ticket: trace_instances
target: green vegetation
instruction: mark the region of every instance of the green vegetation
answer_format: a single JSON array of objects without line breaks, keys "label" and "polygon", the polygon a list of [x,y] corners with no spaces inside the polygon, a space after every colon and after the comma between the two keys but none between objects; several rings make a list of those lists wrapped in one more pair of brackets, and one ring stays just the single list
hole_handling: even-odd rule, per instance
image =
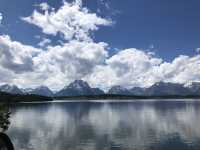
[{"label": "green vegetation", "polygon": [[19,95],[9,94],[4,92],[0,92],[0,102],[3,103],[28,102],[46,101],[59,100],[126,100],[143,99],[200,99],[200,96],[194,95],[181,96],[179,95],[172,95],[154,96],[141,96],[123,95],[114,95],[110,94],[96,95],[76,96],[72,96],[56,97],[48,97],[36,95],[31,95],[33,94],[27,95]]},{"label": "green vegetation", "polygon": [[11,112],[9,111],[9,107],[5,104],[0,104],[0,132],[5,131],[7,130],[10,124],[10,121],[9,120]]},{"label": "green vegetation", "polygon": [[0,102],[9,102],[7,103],[12,102],[28,102],[43,101],[49,101],[53,100],[52,98],[43,96],[35,95],[30,94],[32,95],[21,95],[9,94],[4,92],[0,92]]},{"label": "green vegetation", "polygon": [[70,96],[58,97],[54,97],[54,99],[59,100],[99,100],[99,99],[103,100],[107,100],[111,99],[116,100],[114,99],[119,100],[126,100],[143,99],[200,99],[200,96],[194,95],[181,96],[179,95],[171,95],[155,96],[140,96],[124,95],[116,95],[105,94],[101,95],[96,95],[80,96]]}]

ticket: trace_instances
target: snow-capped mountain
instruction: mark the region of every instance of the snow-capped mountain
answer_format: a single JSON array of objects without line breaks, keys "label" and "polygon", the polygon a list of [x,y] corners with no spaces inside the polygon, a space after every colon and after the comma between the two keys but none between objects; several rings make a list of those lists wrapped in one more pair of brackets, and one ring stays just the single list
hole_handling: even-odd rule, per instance
[{"label": "snow-capped mountain", "polygon": [[190,91],[192,94],[196,95],[200,95],[200,82],[192,82],[186,85],[186,86]]},{"label": "snow-capped mountain", "polygon": [[146,88],[138,87],[134,87],[129,90],[131,94],[131,95],[140,96],[144,96],[146,92],[147,89]]},{"label": "snow-capped mountain", "polygon": [[12,94],[23,94],[23,92],[15,85],[11,85],[5,84],[0,86],[0,91],[3,92],[4,92]]},{"label": "snow-capped mountain", "polygon": [[[108,92],[108,94],[128,95],[143,96],[158,96],[175,95],[190,95],[194,94],[195,95],[198,91],[198,87],[200,87],[200,86],[195,86],[191,87],[191,89],[184,87],[184,85],[176,83],[159,82],[147,88],[135,87],[134,87],[130,89],[123,88],[120,86],[115,86],[111,88]],[[190,92],[193,91],[195,92]]]},{"label": "snow-capped mountain", "polygon": [[[200,95],[200,82],[193,82],[189,84],[183,85],[184,84],[173,83],[159,82],[147,88],[138,87],[134,87],[130,89],[120,86],[114,86],[110,88],[110,89],[106,94],[115,95],[125,95],[144,96],[157,96],[178,95],[183,95],[181,96],[188,95]],[[0,91],[13,94],[30,94],[53,97],[54,96],[80,96],[97,95],[101,95],[105,94],[104,92],[104,91],[98,88],[91,88],[88,83],[82,80],[75,80],[75,81],[66,86],[62,89],[54,94],[49,88],[45,86],[41,86],[34,89],[30,88],[25,89],[21,89],[14,85],[10,85],[6,84],[0,86]]]},{"label": "snow-capped mountain", "polygon": [[151,95],[149,96],[153,95],[155,96],[170,95],[190,95],[190,91],[186,88],[185,88],[183,84],[173,83],[163,82],[159,82],[157,83],[156,83],[150,87],[146,89],[144,95]]},{"label": "snow-capped mountain", "polygon": [[29,94],[39,95],[43,96],[47,96],[52,97],[54,94],[53,93],[48,87],[44,86],[40,86],[34,89],[26,89],[25,88],[24,93]]},{"label": "snow-capped mountain", "polygon": [[97,88],[91,88],[88,83],[82,80],[75,80],[75,81],[71,83],[67,86],[62,89],[62,90],[59,91],[54,95],[59,96],[74,96],[89,95],[98,95],[103,94],[105,93],[101,90]]},{"label": "snow-capped mountain", "polygon": [[118,85],[119,86],[113,86],[108,92],[108,94],[117,95],[130,95],[131,94],[130,90],[127,89],[123,87]]}]

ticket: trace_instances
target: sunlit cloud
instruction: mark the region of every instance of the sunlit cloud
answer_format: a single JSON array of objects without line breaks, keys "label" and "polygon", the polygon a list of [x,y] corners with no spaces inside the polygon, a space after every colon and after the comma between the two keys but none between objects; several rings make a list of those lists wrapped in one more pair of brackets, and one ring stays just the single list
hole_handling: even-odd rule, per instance
[{"label": "sunlit cloud", "polygon": [[3,16],[1,12],[0,13],[0,26],[2,24]]},{"label": "sunlit cloud", "polygon": [[108,26],[112,25],[112,21],[98,16],[94,13],[91,13],[87,8],[83,7],[82,6],[81,1],[75,1],[77,2],[73,3],[64,2],[62,6],[56,11],[52,8],[49,12],[48,10],[50,7],[47,3],[43,3],[39,5],[43,11],[45,9],[45,13],[41,13],[36,10],[31,14],[33,15],[26,17],[24,17],[21,19],[29,23],[37,26],[42,29],[43,33],[52,35],[56,35],[59,33],[63,35],[65,40],[70,40],[74,39],[79,40],[87,40],[91,41],[90,32],[98,30],[99,26]]},{"label": "sunlit cloud", "polygon": [[[93,87],[99,87],[105,90],[115,85],[121,85],[125,87],[135,87],[133,86],[147,87],[157,82],[161,81],[181,83],[185,84],[186,83],[200,80],[200,55],[198,54],[193,56],[181,55],[176,57],[171,61],[167,62],[162,58],[158,57],[155,53],[150,50],[136,49],[137,48],[121,49],[117,48],[116,54],[109,56],[110,45],[106,42],[96,42],[93,37],[92,34],[102,26],[112,27],[114,21],[110,19],[104,18],[92,12],[87,8],[82,6],[82,0],[78,0],[71,3],[65,2],[56,10],[49,6],[48,3],[44,3],[38,4],[36,8],[30,16],[20,18],[24,21],[28,23],[27,25],[37,26],[42,31],[41,35],[34,36],[39,40],[38,48],[30,45],[24,44],[22,42],[13,40],[9,35],[0,35],[0,75],[5,76],[0,79],[1,83],[5,83],[16,84],[22,87],[45,85],[56,90],[61,88],[76,79],[81,79],[85,80]],[[58,35],[59,38],[57,44],[50,38]],[[153,44],[150,49],[154,48]],[[199,52],[199,48],[195,51]]]}]

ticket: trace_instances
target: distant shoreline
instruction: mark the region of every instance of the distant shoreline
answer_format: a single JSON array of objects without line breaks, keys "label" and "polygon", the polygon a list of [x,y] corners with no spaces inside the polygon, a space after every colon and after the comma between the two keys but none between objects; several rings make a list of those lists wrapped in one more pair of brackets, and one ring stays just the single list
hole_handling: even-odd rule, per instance
[{"label": "distant shoreline", "polygon": [[126,100],[128,99],[120,100],[104,100],[98,99],[100,100],[60,100],[46,101],[42,101],[28,102],[24,102],[12,103],[15,104],[43,104],[47,103],[45,104],[54,103],[131,103],[148,102],[152,103],[161,102],[200,102],[200,98],[199,100],[197,99],[142,99]]},{"label": "distant shoreline", "polygon": [[152,99],[200,99],[200,95],[196,96],[198,95],[188,95],[184,96],[178,95],[171,95],[155,96],[140,96],[124,95],[109,95],[103,94],[105,95],[98,95],[94,96],[88,95],[90,96],[69,96],[57,97],[53,97],[53,100],[86,100],[84,99],[91,100],[100,100],[98,99],[105,100],[136,100],[147,99],[145,100]]},{"label": "distant shoreline", "polygon": [[153,96],[143,96],[125,95],[111,95],[107,94],[101,95],[96,95],[72,96],[54,97],[49,97],[37,95],[20,95],[10,94],[2,92],[0,92],[0,102],[7,102],[11,103],[24,102],[43,102],[62,101],[68,101],[66,100],[75,101],[95,101],[99,100],[104,101],[113,101],[117,100],[120,101],[124,101],[129,100],[127,101],[142,100],[157,100],[161,99],[164,100],[183,99],[199,99],[200,101],[200,95],[184,95],[186,96],[180,95],[171,95]]}]

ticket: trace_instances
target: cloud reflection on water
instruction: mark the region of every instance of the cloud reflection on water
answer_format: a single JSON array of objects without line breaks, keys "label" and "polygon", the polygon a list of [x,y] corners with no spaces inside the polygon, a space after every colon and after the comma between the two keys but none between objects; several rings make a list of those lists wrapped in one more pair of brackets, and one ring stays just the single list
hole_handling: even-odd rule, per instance
[{"label": "cloud reflection on water", "polygon": [[16,148],[22,150],[36,150],[40,149],[45,150],[66,150],[66,148],[70,150],[78,149],[81,150],[95,150],[110,149],[112,148],[117,150],[136,149],[144,150],[155,149],[164,143],[174,140],[173,144],[176,142],[187,147],[197,147],[200,139],[200,103],[194,102],[187,103],[183,102],[136,102],[132,103],[82,103],[66,103],[43,105],[45,104],[37,105],[26,105],[13,107],[13,113],[11,119],[11,125],[8,132]]}]

